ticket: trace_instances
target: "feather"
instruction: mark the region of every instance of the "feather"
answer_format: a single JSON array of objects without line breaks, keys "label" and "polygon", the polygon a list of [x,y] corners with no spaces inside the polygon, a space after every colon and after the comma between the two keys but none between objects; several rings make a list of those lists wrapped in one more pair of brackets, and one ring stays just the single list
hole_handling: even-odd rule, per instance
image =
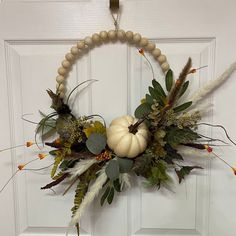
[{"label": "feather", "polygon": [[79,176],[85,172],[87,170],[94,164],[98,161],[95,159],[86,159],[84,160],[80,160],[74,167],[69,169],[67,172],[68,173],[71,175],[70,179],[74,179],[75,177]]},{"label": "feather", "polygon": [[208,94],[210,93],[216,88],[229,78],[236,69],[236,62],[234,62],[223,74],[216,79],[212,81],[209,81],[204,87],[200,89],[196,92],[195,92],[191,98],[191,101],[195,104],[201,100]]},{"label": "feather", "polygon": [[96,180],[91,186],[88,191],[83,200],[79,208],[75,213],[69,225],[69,227],[70,227],[76,224],[80,219],[82,215],[85,210],[92,202],[99,193],[103,186],[107,180],[107,176],[105,172],[105,168],[103,168]]}]

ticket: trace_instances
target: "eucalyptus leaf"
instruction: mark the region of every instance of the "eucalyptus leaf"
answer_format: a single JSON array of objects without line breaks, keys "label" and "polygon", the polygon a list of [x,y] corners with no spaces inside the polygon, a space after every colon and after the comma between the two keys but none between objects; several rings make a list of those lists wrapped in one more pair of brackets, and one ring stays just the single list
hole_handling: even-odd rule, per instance
[{"label": "eucalyptus leaf", "polygon": [[97,155],[101,153],[102,151],[106,146],[106,139],[105,135],[98,133],[92,133],[89,137],[86,142],[86,145],[89,151],[94,154]]},{"label": "eucalyptus leaf", "polygon": [[173,109],[175,113],[177,113],[187,109],[188,108],[192,105],[192,101],[188,102],[185,102],[187,103],[181,104],[182,105],[176,107]]},{"label": "eucalyptus leaf", "polygon": [[171,69],[169,70],[167,71],[169,72],[167,72],[165,80],[166,84],[166,88],[169,93],[173,85],[174,81],[173,77],[173,73]]},{"label": "eucalyptus leaf", "polygon": [[111,204],[113,200],[115,191],[114,190],[113,186],[110,190],[110,192],[107,198],[108,203]]},{"label": "eucalyptus leaf", "polygon": [[114,179],[113,184],[114,188],[117,192],[121,192],[121,186],[119,178],[115,180]]},{"label": "eucalyptus leaf", "polygon": [[134,164],[133,160],[125,158],[118,158],[117,161],[118,159],[120,173],[126,173],[130,172],[130,171],[132,168]]},{"label": "eucalyptus leaf", "polygon": [[101,198],[100,204],[101,202],[101,206],[103,206],[105,201],[107,198],[110,192],[111,188],[112,187],[108,186],[105,191]]},{"label": "eucalyptus leaf", "polygon": [[109,179],[113,181],[117,179],[118,177],[119,179],[119,173],[120,175],[119,168],[119,164],[117,160],[113,160],[109,161],[109,162],[105,170],[106,174]]}]

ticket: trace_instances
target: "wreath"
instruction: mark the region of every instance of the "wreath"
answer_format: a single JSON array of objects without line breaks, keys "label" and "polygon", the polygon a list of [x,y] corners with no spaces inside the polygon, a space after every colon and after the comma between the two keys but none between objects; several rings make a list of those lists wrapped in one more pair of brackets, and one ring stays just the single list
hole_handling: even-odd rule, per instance
[{"label": "wreath", "polygon": [[[38,123],[35,134],[35,141],[26,143],[27,148],[33,145],[42,145],[37,142],[37,136],[41,136],[42,144],[51,147],[49,153],[40,152],[38,158],[18,166],[18,169],[2,188],[1,192],[7,185],[14,175],[36,160],[41,160],[47,157],[55,159],[51,171],[51,182],[40,189],[51,189],[66,180],[68,185],[65,193],[71,188],[75,189],[74,205],[72,209],[72,219],[69,226],[76,226],[79,236],[79,221],[83,213],[101,191],[101,205],[106,203],[111,204],[116,194],[131,186],[131,176],[139,176],[143,178],[145,186],[158,189],[162,187],[168,187],[172,180],[170,173],[175,172],[180,184],[190,172],[196,169],[200,169],[203,167],[194,165],[190,166],[186,164],[184,157],[180,154],[179,150],[182,146],[192,149],[199,150],[199,154],[209,153],[226,163],[236,175],[236,169],[231,166],[213,151],[216,140],[202,135],[198,130],[199,125],[205,125],[222,128],[230,142],[235,144],[230,138],[223,126],[204,123],[200,122],[202,114],[210,107],[203,105],[198,106],[199,102],[230,76],[236,68],[236,63],[232,64],[219,78],[210,82],[194,94],[190,100],[183,102],[183,96],[189,87],[188,76],[201,68],[193,69],[190,57],[176,80],[165,56],[155,44],[139,34],[131,31],[113,30],[96,33],[78,42],[65,57],[58,71],[56,93],[49,89],[47,92],[52,101],[51,107],[52,113],[46,115],[41,112],[42,120]],[[82,86],[92,84],[94,80],[85,81],[77,86],[70,92],[66,94],[66,77],[70,68],[79,56],[96,46],[111,41],[117,41],[126,42],[137,47],[140,55],[149,63],[153,76],[151,86],[147,88],[147,93],[135,111],[134,115],[127,115],[115,118],[107,128],[104,117],[92,114],[88,116],[78,115],[72,110],[70,104],[73,93]],[[145,52],[149,52],[159,64],[165,76],[165,88],[156,80],[152,66]],[[10,149],[2,149],[5,151]]]}]

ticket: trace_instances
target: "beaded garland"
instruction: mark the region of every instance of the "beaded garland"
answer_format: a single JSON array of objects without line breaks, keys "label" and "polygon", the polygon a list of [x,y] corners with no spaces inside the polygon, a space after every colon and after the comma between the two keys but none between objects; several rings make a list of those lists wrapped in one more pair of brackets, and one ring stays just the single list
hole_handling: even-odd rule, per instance
[{"label": "beaded garland", "polygon": [[61,62],[61,66],[58,68],[57,72],[58,74],[56,78],[57,86],[56,84],[57,91],[60,95],[61,99],[65,97],[66,88],[65,83],[68,73],[71,67],[74,63],[78,56],[82,54],[95,46],[111,41],[113,42],[117,40],[121,42],[127,42],[135,46],[140,47],[144,50],[150,53],[159,64],[164,74],[168,71],[170,67],[166,57],[156,45],[152,42],[147,39],[148,38],[143,37],[138,33],[134,33],[131,31],[125,31],[120,29],[118,30],[101,31],[100,33],[94,33],[91,37],[89,36],[85,37],[84,39],[77,42],[76,46],[72,46],[71,50],[65,55],[65,59]]}]

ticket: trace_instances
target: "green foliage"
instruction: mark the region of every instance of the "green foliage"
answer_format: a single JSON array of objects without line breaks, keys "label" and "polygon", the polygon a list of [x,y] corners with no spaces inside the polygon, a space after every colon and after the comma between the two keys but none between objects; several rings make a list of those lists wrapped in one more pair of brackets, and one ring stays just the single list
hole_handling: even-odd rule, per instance
[{"label": "green foliage", "polygon": [[111,204],[113,200],[115,191],[114,188],[115,187],[111,187],[109,194],[107,198],[108,205],[109,204]]},{"label": "green foliage", "polygon": [[54,177],[57,171],[58,167],[60,164],[63,158],[63,154],[62,156],[61,153],[57,153],[59,154],[54,158],[54,162],[51,172],[51,178],[55,178]]},{"label": "green foliage", "polygon": [[112,187],[108,186],[102,196],[100,202],[102,207],[104,205],[105,201],[107,198],[110,192],[111,188]]},{"label": "green foliage", "polygon": [[114,198],[115,192],[115,191],[117,192],[121,192],[121,186],[119,178],[115,179],[117,180],[111,181],[110,180],[109,184],[106,189],[102,196],[100,201],[101,205],[102,207],[107,199],[108,204],[111,204]]},{"label": "green foliage", "polygon": [[147,180],[146,186],[149,187],[151,187],[158,186],[156,187],[160,188],[162,184],[165,184],[171,181],[171,179],[169,175],[167,173],[167,168],[164,162],[160,161],[154,165],[151,169],[151,173]]},{"label": "green foliage", "polygon": [[86,145],[89,151],[94,154],[97,155],[101,153],[105,148],[106,146],[106,139],[105,135],[98,133],[92,133],[86,141]]},{"label": "green foliage", "polygon": [[180,128],[173,126],[171,126],[168,130],[167,132],[166,139],[165,139],[167,143],[171,145],[174,148],[179,145],[182,144],[184,144],[195,141],[199,138],[201,137],[195,132],[189,128],[178,129]]},{"label": "green foliage", "polygon": [[136,158],[135,161],[134,165],[133,170],[136,174],[136,175],[145,177],[146,179],[149,176],[153,161],[154,157],[151,153],[146,153]]},{"label": "green foliage", "polygon": [[181,97],[186,91],[189,85],[189,81],[186,81],[183,85],[180,92],[179,97]]},{"label": "green foliage", "polygon": [[192,105],[192,101],[188,102],[187,102],[178,106],[173,109],[175,113],[177,113],[185,110],[191,106]]},{"label": "green foliage", "polygon": [[202,167],[196,166],[182,166],[180,170],[175,169],[175,171],[179,179],[179,183],[181,183],[184,178],[185,180],[185,176],[190,174],[190,172],[194,169],[202,169]]},{"label": "green foliage", "polygon": [[154,88],[158,93],[162,99],[162,100],[166,98],[166,95],[162,87],[159,82],[157,82],[154,78],[152,81],[152,84]]},{"label": "green foliage", "polygon": [[168,143],[165,147],[166,152],[166,156],[163,158],[163,162],[164,161],[168,164],[174,164],[174,160],[178,160],[183,161],[183,157],[178,153],[176,149],[172,148]]},{"label": "green foliage", "polygon": [[71,159],[73,160],[70,159],[68,160],[63,160],[60,165],[59,168],[63,171],[67,170],[68,169],[73,167],[74,165],[78,160],[74,159],[76,160]]},{"label": "green foliage", "polygon": [[161,106],[164,106],[164,102],[165,102],[161,93],[156,89],[150,86],[149,87],[149,92],[152,98],[156,100]]},{"label": "green foliage", "polygon": [[[135,117],[139,119],[140,119],[146,116],[152,111],[151,109],[151,105],[145,102],[141,104],[136,108],[135,113]],[[151,97],[150,94],[149,96]]]},{"label": "green foliage", "polygon": [[134,164],[134,161],[130,159],[124,158],[117,158],[117,159],[119,166],[119,172],[122,173],[126,173],[130,172]]},{"label": "green foliage", "polygon": [[117,179],[118,178],[119,178],[120,171],[119,166],[119,164],[117,160],[113,160],[109,161],[109,162],[105,170],[106,174],[109,179],[113,181]]},{"label": "green foliage", "polygon": [[171,69],[169,70],[168,71],[166,75],[165,81],[166,85],[166,89],[169,93],[173,85],[174,81],[173,77],[173,73]]}]

